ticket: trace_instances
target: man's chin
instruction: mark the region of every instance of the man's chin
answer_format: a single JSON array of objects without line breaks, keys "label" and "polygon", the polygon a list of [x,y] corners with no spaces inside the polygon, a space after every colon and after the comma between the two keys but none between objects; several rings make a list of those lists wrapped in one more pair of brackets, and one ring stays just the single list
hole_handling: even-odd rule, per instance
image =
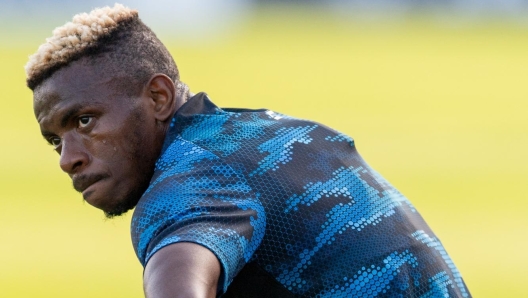
[{"label": "man's chin", "polygon": [[[117,191],[115,185],[110,185],[104,181],[100,181],[91,187],[82,192],[83,198],[87,203],[97,208],[102,210],[107,218],[112,218],[123,215],[135,207],[142,195],[146,187],[136,188],[124,193]],[[109,192],[108,189],[113,189],[113,192]]]},{"label": "man's chin", "polygon": [[103,210],[104,214],[107,219],[111,219],[125,214],[126,213],[133,208],[128,208],[130,209],[118,209],[109,211]]},{"label": "man's chin", "polygon": [[100,209],[104,212],[105,217],[109,219],[123,215],[136,206],[135,201],[131,202],[127,200],[124,200],[118,203],[112,202],[114,204],[111,204],[103,206],[93,206]]},{"label": "man's chin", "polygon": [[110,219],[124,214],[128,211],[134,208],[135,204],[131,204],[125,200],[116,204],[115,202],[108,202],[108,199],[97,198],[93,190],[88,192],[82,192],[83,200],[92,206],[101,210],[104,212],[105,217]]},{"label": "man's chin", "polygon": [[129,196],[116,202],[116,198],[108,199],[98,199],[93,196],[89,193],[83,193],[83,197],[86,202],[95,207],[103,211],[106,218],[110,219],[116,217],[123,215],[135,207],[139,198],[135,196]]}]

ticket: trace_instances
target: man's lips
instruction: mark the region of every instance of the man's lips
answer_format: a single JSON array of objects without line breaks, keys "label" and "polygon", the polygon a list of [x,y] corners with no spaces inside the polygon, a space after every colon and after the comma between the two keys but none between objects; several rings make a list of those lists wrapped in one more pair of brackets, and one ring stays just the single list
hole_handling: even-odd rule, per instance
[{"label": "man's lips", "polygon": [[95,183],[101,180],[108,178],[110,176],[103,174],[90,174],[92,175],[87,175],[75,176],[72,178],[73,184],[74,189],[77,191],[82,193],[82,192]]}]

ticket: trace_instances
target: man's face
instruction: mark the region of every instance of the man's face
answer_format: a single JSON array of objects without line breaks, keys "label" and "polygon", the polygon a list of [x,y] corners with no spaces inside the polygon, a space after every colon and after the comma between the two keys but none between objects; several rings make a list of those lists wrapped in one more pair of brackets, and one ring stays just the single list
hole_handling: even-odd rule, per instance
[{"label": "man's face", "polygon": [[134,207],[146,188],[152,175],[155,161],[159,153],[159,135],[155,120],[151,117],[149,99],[141,94],[134,96],[128,95],[116,81],[97,66],[84,63],[79,60],[56,72],[34,90],[34,111],[43,136],[55,149],[60,155],[60,168],[72,178],[74,188],[81,193],[88,203],[103,210],[108,217],[119,215]]}]

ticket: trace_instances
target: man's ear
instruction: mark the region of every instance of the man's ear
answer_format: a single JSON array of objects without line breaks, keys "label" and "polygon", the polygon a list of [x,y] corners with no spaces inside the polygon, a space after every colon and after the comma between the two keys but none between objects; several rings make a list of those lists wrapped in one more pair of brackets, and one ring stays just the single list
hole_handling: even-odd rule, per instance
[{"label": "man's ear", "polygon": [[152,112],[157,121],[164,122],[169,119],[173,114],[175,109],[176,93],[176,89],[174,84],[172,80],[167,76],[163,74],[154,74],[146,85],[145,94],[150,101],[149,103],[153,108]]}]

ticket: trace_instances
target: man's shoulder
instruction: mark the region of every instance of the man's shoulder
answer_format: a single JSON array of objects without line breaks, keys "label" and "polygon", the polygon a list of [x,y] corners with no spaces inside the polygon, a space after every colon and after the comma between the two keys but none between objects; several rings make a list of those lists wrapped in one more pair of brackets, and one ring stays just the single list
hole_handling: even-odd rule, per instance
[{"label": "man's shoulder", "polygon": [[[139,259],[144,264],[153,253],[170,242],[176,242],[181,240],[179,235],[165,239],[167,227],[175,225],[179,222],[194,222],[201,216],[232,208],[244,204],[248,206],[257,198],[240,169],[225,162],[218,156],[206,149],[180,137],[176,137],[167,147],[157,161],[154,174],[150,184],[138,203],[134,212],[131,225],[132,240]],[[157,243],[157,247],[150,244]]]}]

